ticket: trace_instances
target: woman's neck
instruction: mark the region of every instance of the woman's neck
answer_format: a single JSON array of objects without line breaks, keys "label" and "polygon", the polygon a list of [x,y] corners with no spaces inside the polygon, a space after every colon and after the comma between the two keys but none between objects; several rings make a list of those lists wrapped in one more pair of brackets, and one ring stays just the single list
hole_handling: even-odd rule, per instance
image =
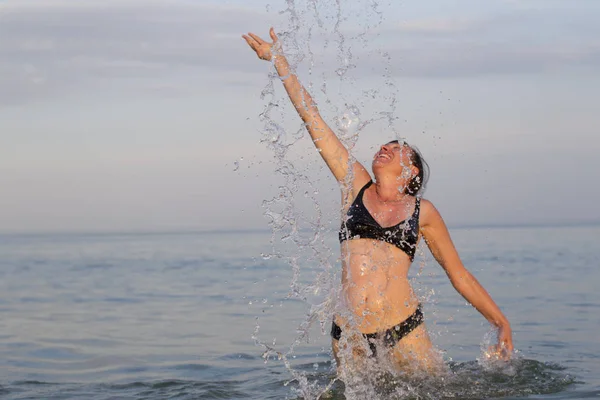
[{"label": "woman's neck", "polygon": [[392,178],[378,177],[375,183],[375,191],[377,195],[378,200],[385,202],[397,202],[402,201],[405,197],[404,189],[405,183],[395,177]]}]

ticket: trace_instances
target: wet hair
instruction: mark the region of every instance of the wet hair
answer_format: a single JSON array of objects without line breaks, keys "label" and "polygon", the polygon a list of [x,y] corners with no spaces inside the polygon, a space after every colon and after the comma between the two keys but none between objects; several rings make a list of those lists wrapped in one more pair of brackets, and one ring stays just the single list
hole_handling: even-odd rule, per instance
[{"label": "wet hair", "polygon": [[413,177],[405,189],[404,193],[415,196],[421,195],[425,190],[426,185],[429,178],[429,167],[419,150],[416,147],[412,146],[405,142],[401,143],[397,140],[394,140],[388,143],[395,143],[400,144],[403,146],[408,146],[411,150],[411,164],[418,168],[419,172],[415,177]]}]

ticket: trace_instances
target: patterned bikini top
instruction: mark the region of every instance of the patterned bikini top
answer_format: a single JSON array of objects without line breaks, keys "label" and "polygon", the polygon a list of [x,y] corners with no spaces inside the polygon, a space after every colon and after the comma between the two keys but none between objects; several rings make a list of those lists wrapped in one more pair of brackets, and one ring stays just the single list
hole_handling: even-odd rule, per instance
[{"label": "patterned bikini top", "polygon": [[406,253],[413,262],[419,235],[420,198],[416,199],[415,209],[411,217],[391,227],[382,227],[367,210],[363,202],[363,195],[365,190],[373,184],[371,180],[361,189],[353,203],[348,210],[346,221],[342,223],[339,235],[340,243],[346,240],[359,239],[373,239],[383,241],[394,245]]}]

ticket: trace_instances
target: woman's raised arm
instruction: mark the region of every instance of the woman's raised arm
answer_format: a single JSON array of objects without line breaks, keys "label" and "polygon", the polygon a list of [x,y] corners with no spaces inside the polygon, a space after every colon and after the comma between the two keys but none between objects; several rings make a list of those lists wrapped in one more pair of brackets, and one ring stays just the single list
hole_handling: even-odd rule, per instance
[{"label": "woman's raised arm", "polygon": [[[348,172],[348,163],[349,155],[347,150],[336,135],[323,120],[315,103],[310,95],[299,81],[296,75],[292,72],[288,63],[279,46],[278,39],[272,27],[269,33],[273,42],[269,43],[252,33],[242,36],[260,59],[270,61],[274,58],[274,64],[292,103],[303,121],[316,147],[336,179],[340,182],[344,182]],[[353,166],[354,178],[352,184],[355,189],[361,187],[370,180],[369,174],[360,163],[355,162]]]}]

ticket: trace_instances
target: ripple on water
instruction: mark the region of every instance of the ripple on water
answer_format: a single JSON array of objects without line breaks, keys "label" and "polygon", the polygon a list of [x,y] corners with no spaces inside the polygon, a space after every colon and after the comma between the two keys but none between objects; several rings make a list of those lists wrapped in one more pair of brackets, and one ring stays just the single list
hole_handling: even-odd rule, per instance
[{"label": "ripple on water", "polygon": [[22,386],[49,385],[61,385],[58,383],[46,382],[42,381],[32,380],[24,380],[22,381],[16,381],[12,384],[18,386]]},{"label": "ripple on water", "polygon": [[237,359],[246,360],[257,360],[258,358],[259,357],[250,354],[244,353],[235,353],[231,354],[228,354],[218,357],[219,360],[239,360]]},{"label": "ripple on water", "polygon": [[65,347],[46,347],[40,348],[30,351],[29,354],[32,358],[51,360],[84,360],[88,358],[88,356],[81,353],[74,349]]},{"label": "ripple on water", "polygon": [[46,342],[56,344],[61,344],[82,346],[89,347],[105,347],[118,345],[124,342],[115,339],[95,338],[80,338],[82,339],[72,338],[67,339],[61,338],[47,338],[43,340]]},{"label": "ripple on water", "polygon": [[204,364],[179,364],[181,365],[176,365],[172,367],[173,369],[178,370],[199,371],[201,371],[206,370],[211,368],[211,366]]},{"label": "ripple on water", "polygon": [[107,385],[103,388],[120,393],[126,390],[129,394],[148,398],[187,398],[220,399],[249,398],[251,395],[240,388],[245,382],[239,381],[217,381],[199,382],[180,380],[161,380],[152,382],[135,382],[124,385]]}]

